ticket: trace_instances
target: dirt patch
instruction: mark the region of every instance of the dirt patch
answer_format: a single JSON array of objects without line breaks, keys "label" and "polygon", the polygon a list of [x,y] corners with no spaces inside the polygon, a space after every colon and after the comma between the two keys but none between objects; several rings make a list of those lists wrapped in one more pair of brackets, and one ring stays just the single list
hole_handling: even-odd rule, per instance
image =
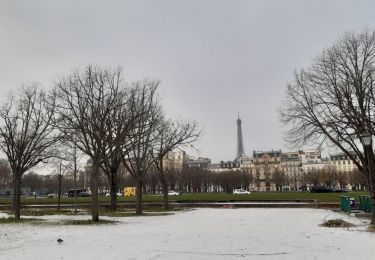
[{"label": "dirt patch", "polygon": [[346,228],[355,226],[354,224],[347,222],[341,219],[337,218],[338,219],[333,219],[327,220],[321,224],[321,226],[326,227],[331,227],[338,228],[342,227]]}]

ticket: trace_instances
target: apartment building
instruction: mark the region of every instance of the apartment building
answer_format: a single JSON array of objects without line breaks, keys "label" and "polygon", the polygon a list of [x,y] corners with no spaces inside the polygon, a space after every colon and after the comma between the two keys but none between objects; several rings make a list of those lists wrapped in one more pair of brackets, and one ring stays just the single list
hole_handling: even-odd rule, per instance
[{"label": "apartment building", "polygon": [[276,151],[272,150],[270,151],[254,151],[253,154],[253,171],[252,169],[253,178],[255,181],[255,189],[258,191],[276,191],[276,186],[274,182],[272,182],[272,177],[273,173],[277,170],[281,170],[281,157],[282,153],[281,150]]},{"label": "apartment building", "polygon": [[170,151],[164,158],[163,163],[163,168],[165,169],[172,170],[180,174],[185,164],[187,163],[188,159],[188,158],[185,151],[181,150]]},{"label": "apartment building", "polygon": [[[331,165],[335,168],[338,173],[349,173],[353,171],[353,170],[357,168],[353,161],[349,156],[344,153],[338,153],[330,156],[330,161]],[[354,154],[352,155],[356,157],[356,155]]]},{"label": "apartment building", "polygon": [[283,187],[288,190],[292,190],[296,191],[301,189],[302,183],[302,181],[301,183],[303,171],[302,173],[302,161],[301,154],[304,152],[300,151],[296,151],[298,152],[291,152],[283,153],[281,157],[281,170],[283,174],[284,174],[289,181],[287,187]]}]

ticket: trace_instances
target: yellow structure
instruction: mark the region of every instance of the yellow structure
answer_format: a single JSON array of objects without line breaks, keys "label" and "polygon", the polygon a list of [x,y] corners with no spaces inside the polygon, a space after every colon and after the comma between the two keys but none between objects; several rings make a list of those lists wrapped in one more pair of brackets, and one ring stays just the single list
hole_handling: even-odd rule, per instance
[{"label": "yellow structure", "polygon": [[136,187],[125,187],[124,190],[124,196],[135,196],[136,194]]}]

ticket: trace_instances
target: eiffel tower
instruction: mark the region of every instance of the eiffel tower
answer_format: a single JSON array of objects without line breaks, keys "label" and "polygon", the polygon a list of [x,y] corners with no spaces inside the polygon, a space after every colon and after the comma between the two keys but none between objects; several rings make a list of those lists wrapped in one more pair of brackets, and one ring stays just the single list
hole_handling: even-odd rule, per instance
[{"label": "eiffel tower", "polygon": [[244,147],[243,142],[242,130],[241,125],[241,120],[238,113],[237,126],[237,147],[236,160],[238,160],[244,155],[245,155]]}]

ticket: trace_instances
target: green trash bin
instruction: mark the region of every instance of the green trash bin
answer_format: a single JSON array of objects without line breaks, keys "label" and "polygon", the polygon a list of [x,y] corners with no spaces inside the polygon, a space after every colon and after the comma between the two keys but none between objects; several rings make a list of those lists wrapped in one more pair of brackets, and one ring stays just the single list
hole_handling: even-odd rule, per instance
[{"label": "green trash bin", "polygon": [[372,212],[372,207],[371,198],[370,196],[366,196],[366,205],[365,212],[370,213]]},{"label": "green trash bin", "polygon": [[341,210],[348,213],[352,212],[351,211],[351,202],[350,197],[346,196],[341,196],[341,204],[340,202]]},{"label": "green trash bin", "polygon": [[367,203],[367,197],[369,196],[363,195],[359,195],[359,201],[360,205],[359,206],[360,210],[365,211],[366,211]]}]

